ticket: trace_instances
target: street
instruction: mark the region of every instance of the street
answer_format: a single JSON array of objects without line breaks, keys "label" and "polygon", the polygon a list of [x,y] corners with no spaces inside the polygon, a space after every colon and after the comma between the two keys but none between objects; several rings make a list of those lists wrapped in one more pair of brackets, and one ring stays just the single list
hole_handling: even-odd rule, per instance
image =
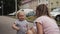
[{"label": "street", "polygon": [[0,34],[16,34],[16,31],[11,28],[13,27],[11,27],[14,22],[16,19],[15,19],[8,17],[4,16],[0,16]]},{"label": "street", "polygon": [[0,17],[0,34],[16,34],[16,31],[11,28],[13,27],[11,27],[15,20],[15,19],[9,17],[1,16]]}]

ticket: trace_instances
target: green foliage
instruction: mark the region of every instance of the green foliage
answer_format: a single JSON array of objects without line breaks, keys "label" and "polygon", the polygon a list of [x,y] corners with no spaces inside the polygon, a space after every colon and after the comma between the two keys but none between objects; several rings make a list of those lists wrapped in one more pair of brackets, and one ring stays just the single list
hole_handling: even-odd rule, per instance
[{"label": "green foliage", "polygon": [[25,19],[28,21],[32,22],[37,18],[35,16],[30,16]]}]

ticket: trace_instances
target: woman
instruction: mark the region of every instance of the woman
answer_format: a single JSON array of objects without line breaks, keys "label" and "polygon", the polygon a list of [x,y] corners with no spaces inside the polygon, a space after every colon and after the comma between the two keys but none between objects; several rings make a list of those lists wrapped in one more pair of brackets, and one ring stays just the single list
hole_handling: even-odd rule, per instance
[{"label": "woman", "polygon": [[45,4],[40,4],[42,5],[37,6],[36,11],[36,17],[37,17],[35,21],[34,20],[35,24],[33,24],[37,27],[35,29],[37,32],[37,34],[59,34],[59,29],[57,25],[55,20],[51,17],[49,13],[48,8]]}]

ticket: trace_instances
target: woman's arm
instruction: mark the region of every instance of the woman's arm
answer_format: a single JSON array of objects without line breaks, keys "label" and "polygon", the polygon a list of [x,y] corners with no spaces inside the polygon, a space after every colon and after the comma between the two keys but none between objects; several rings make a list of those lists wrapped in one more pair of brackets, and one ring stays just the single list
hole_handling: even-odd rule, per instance
[{"label": "woman's arm", "polygon": [[42,26],[38,21],[36,24],[37,30],[37,34],[43,34],[43,30]]},{"label": "woman's arm", "polygon": [[15,23],[12,25],[12,28],[15,30],[19,30],[21,29],[17,27]]}]

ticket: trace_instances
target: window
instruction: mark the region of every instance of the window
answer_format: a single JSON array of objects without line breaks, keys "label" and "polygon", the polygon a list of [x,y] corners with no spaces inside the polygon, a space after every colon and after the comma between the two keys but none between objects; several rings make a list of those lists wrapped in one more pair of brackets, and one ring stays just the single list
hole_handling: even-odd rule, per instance
[{"label": "window", "polygon": [[56,1],[57,4],[60,4],[58,3],[60,2]]},{"label": "window", "polygon": [[53,3],[50,4],[53,5]]},{"label": "window", "polygon": [[60,4],[58,3],[60,2],[56,1],[57,6]]}]

